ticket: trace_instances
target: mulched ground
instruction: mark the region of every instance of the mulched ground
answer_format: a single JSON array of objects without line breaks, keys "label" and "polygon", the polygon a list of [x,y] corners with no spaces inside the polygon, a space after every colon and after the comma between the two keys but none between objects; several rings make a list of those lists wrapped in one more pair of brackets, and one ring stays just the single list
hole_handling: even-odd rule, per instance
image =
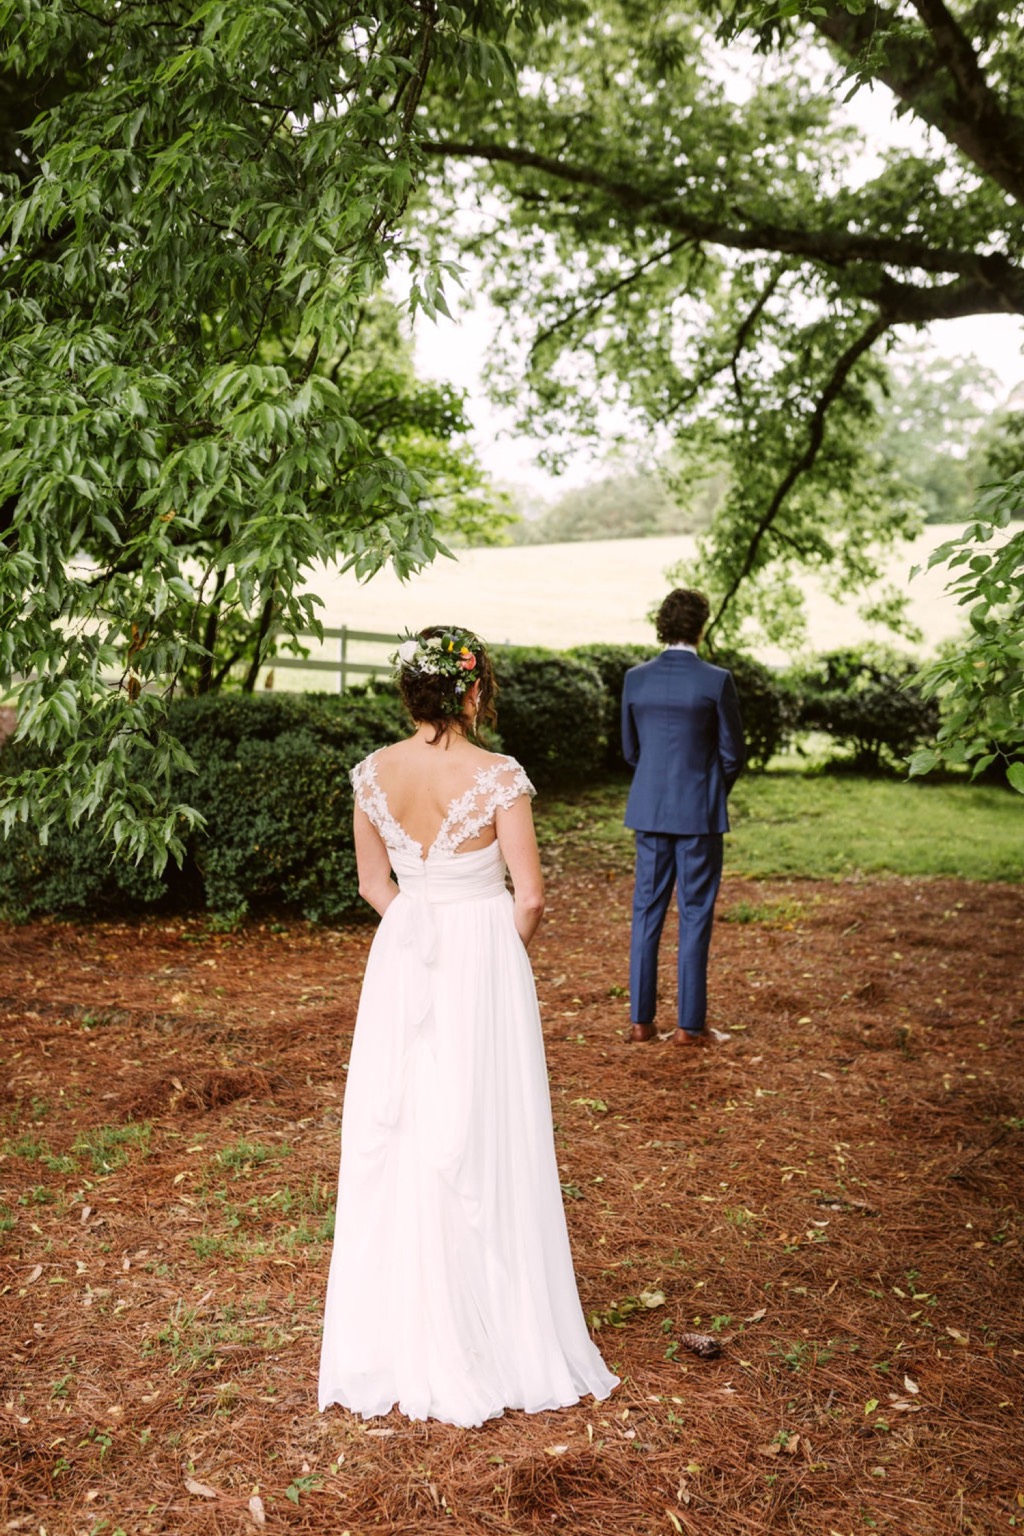
[{"label": "mulched ground", "polygon": [[[50,1535],[274,1532],[495,1536],[556,1530],[619,1536],[795,1531],[805,1535],[991,1533],[1024,1524],[1021,1154],[1024,1137],[1024,889],[949,881],[725,882],[712,958],[713,1023],[733,1029],[732,1043],[710,1053],[625,1043],[629,879],[591,859],[553,870],[550,913],[535,950],[566,1206],[583,1303],[623,1384],[610,1401],[532,1417],[513,1412],[477,1431],[315,1412],[315,1376],[344,1076],[369,927],[327,932],[272,922],[217,936],[197,920],[0,929],[0,1022],[6,1058],[0,1311],[4,1450],[0,1529]],[[688,1330],[714,1335],[722,1354],[703,1361],[684,1346]]]}]

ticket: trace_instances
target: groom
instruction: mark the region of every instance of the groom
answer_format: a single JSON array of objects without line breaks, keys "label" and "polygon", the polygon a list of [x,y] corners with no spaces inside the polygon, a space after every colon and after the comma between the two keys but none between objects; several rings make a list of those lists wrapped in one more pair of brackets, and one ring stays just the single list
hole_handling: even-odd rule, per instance
[{"label": "groom", "polygon": [[622,702],[623,755],[635,771],[627,803],[625,825],[635,830],[636,852],[630,964],[631,1040],[640,1042],[654,1039],[658,948],[673,888],[677,890],[680,923],[678,965],[678,1025],[674,1038],[677,1045],[696,1046],[727,1037],[706,1027],[706,974],[714,907],[722,870],[723,832],[728,829],[727,796],[744,762],[744,747],[739,704],[730,672],[701,660],[696,651],[709,614],[708,600],[699,592],[677,588],[664,600],[658,613],[656,634],[665,647],[659,656],[626,672]]}]

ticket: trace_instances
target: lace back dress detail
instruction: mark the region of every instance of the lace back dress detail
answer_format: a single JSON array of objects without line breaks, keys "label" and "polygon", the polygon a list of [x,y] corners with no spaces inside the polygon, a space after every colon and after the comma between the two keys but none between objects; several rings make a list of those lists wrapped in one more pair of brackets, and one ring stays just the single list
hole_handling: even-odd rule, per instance
[{"label": "lace back dress detail", "polygon": [[518,934],[499,842],[459,851],[532,786],[515,759],[495,756],[450,804],[427,855],[393,817],[370,756],[351,774],[355,796],[384,841],[400,888],[378,925],[368,957],[345,1086],[339,1190],[320,1365],[319,1406],[338,1403],[368,1418],[398,1407],[409,1417],[473,1426],[512,1408],[537,1411],[571,1405],[587,1392],[603,1399],[616,1385],[588,1333],[576,1288],[556,1161],[542,1031],[530,963]]},{"label": "lace back dress detail", "polygon": [[501,757],[492,765],[478,769],[473,782],[463,794],[452,800],[431,846],[425,853],[421,844],[411,837],[394,817],[376,775],[376,759],[379,754],[374,753],[356,766],[350,774],[356,802],[371,820],[389,849],[400,849],[426,857],[456,854],[462,846],[492,824],[499,809],[509,809],[522,794],[535,795],[535,789],[520,764],[512,757]]}]

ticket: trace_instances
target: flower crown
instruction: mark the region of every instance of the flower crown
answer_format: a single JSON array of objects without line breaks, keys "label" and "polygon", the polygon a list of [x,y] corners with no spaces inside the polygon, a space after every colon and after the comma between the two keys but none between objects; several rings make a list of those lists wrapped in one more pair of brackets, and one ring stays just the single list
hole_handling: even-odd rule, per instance
[{"label": "flower crown", "polygon": [[465,692],[480,678],[478,658],[481,643],[470,633],[456,628],[425,638],[410,636],[401,643],[392,659],[398,673],[412,673],[424,676],[445,677],[454,679],[452,695],[441,700],[442,711],[455,715],[461,714]]}]

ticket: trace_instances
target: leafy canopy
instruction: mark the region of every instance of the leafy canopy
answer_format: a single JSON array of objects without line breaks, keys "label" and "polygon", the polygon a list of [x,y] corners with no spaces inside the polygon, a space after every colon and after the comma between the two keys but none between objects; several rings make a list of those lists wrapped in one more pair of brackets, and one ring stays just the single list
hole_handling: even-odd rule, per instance
[{"label": "leafy canopy", "polygon": [[[644,0],[599,0],[571,6],[520,54],[520,89],[449,101],[446,127],[424,146],[438,163],[431,212],[441,247],[453,205],[472,198],[493,215],[473,241],[507,321],[497,383],[533,432],[555,436],[569,424],[586,431],[610,399],[632,410],[637,432],[670,438],[674,456],[700,470],[727,463],[731,487],[704,547],[698,576],[715,595],[714,637],[729,641],[753,622],[763,636],[792,638],[801,617],[793,573],[810,566],[847,599],[876,582],[885,543],[916,531],[920,510],[876,432],[889,355],[920,327],[975,314],[1024,315],[1024,19],[1020,8],[953,0],[734,3],[730,0],[684,0],[667,7]],[[909,147],[868,145],[846,109],[846,99],[864,85],[914,129]],[[897,606],[883,601],[879,615],[898,621]]]},{"label": "leafy canopy", "polygon": [[344,559],[365,577],[389,560],[403,576],[435,557],[438,478],[472,498],[476,489],[439,460],[454,429],[436,430],[451,401],[409,400],[402,422],[360,407],[350,361],[384,273],[400,257],[412,268],[411,306],[442,309],[443,268],[426,266],[402,234],[405,204],[422,171],[420,102],[434,73],[449,83],[505,79],[510,69],[504,34],[551,10],[546,0],[460,6],[396,0],[374,10],[323,0],[130,1],[0,0],[0,692],[16,696],[21,738],[40,746],[41,764],[3,785],[3,824],[99,816],[116,849],[161,863],[195,813],[167,799],[172,772],[188,760],[162,724],[167,694],[187,666],[208,686],[218,665],[217,632],[225,614],[251,622],[255,650],[317,624],[302,578],[314,561]]}]

